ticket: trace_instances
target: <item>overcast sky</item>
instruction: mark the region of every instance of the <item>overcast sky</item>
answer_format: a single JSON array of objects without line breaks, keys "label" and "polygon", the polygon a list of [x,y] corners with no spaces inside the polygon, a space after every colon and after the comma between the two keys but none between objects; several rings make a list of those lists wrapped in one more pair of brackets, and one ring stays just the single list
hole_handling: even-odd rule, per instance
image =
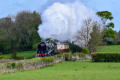
[{"label": "overcast sky", "polygon": [[[48,1],[50,2],[52,0],[0,0],[0,17],[4,17],[9,15],[13,15],[22,10],[28,10],[32,11],[35,10],[39,12],[41,12],[42,9],[43,11],[43,5],[48,4],[49,4]],[[87,6],[91,8],[96,11],[100,11],[107,10],[112,12],[114,17],[113,23],[114,21],[115,25],[115,30],[118,30],[116,31],[120,30],[120,0],[79,0],[81,1]],[[55,0],[58,1],[60,0]],[[66,0],[62,0],[64,1]]]}]

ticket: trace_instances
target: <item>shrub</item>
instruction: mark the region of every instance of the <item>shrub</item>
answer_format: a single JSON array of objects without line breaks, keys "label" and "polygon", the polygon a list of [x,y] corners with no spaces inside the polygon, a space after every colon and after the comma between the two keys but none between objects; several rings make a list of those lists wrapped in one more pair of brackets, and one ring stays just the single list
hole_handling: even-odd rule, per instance
[{"label": "shrub", "polygon": [[57,57],[58,58],[64,57],[63,56],[62,52],[61,54],[58,54]]},{"label": "shrub", "polygon": [[80,57],[85,57],[85,54],[84,53],[80,53],[79,56]]},{"label": "shrub", "polygon": [[64,53],[64,57],[66,61],[71,61],[72,59],[72,53],[70,52],[68,53]]},{"label": "shrub", "polygon": [[79,56],[80,53],[74,53],[71,55],[75,56]]},{"label": "shrub", "polygon": [[83,53],[74,53],[73,56],[85,57],[85,54]]},{"label": "shrub", "polygon": [[54,60],[54,58],[52,57],[46,57],[42,58],[42,61],[47,63],[55,61]]},{"label": "shrub", "polygon": [[7,68],[11,68],[9,69],[13,68],[12,69],[16,68],[16,63],[7,63]]},{"label": "shrub", "polygon": [[21,69],[22,69],[24,65],[23,64],[22,62],[18,62],[16,65],[16,68]]},{"label": "shrub", "polygon": [[90,52],[88,48],[87,47],[83,47],[85,48],[82,48],[82,52],[86,54],[89,54]]},{"label": "shrub", "polygon": [[40,58],[34,58],[29,60],[28,61],[27,59],[26,64],[29,64],[35,66],[42,63],[42,59]]},{"label": "shrub", "polygon": [[12,68],[11,63],[7,63],[6,66],[8,68]]},{"label": "shrub", "polygon": [[98,54],[92,54],[92,58],[94,62],[120,62],[120,54],[116,53],[100,53]]},{"label": "shrub", "polygon": [[69,43],[69,48],[72,53],[81,52],[82,50],[82,48],[72,43]]}]

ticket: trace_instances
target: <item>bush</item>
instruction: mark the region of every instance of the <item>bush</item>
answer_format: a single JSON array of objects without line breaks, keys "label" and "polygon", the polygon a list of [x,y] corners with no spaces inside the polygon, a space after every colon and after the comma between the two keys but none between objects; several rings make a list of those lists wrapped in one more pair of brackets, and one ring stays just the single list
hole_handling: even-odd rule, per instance
[{"label": "bush", "polygon": [[18,62],[16,65],[16,68],[21,69],[22,69],[24,65],[23,64],[22,62]]},{"label": "bush", "polygon": [[72,53],[70,52],[68,53],[64,53],[64,57],[66,61],[71,61],[72,59]]},{"label": "bush", "polygon": [[82,52],[86,54],[89,54],[90,52],[88,48],[87,47],[83,47],[85,48],[82,48]]},{"label": "bush", "polygon": [[58,54],[57,57],[58,58],[64,57],[62,56],[65,54],[60,53],[62,54]]},{"label": "bush", "polygon": [[80,57],[85,57],[85,54],[84,53],[80,53],[79,56]]},{"label": "bush", "polygon": [[85,54],[83,53],[74,53],[73,56],[85,57]]},{"label": "bush", "polygon": [[32,58],[34,59],[27,60],[26,64],[29,64],[35,66],[42,63],[42,59],[40,58]]},{"label": "bush", "polygon": [[103,53],[95,54],[96,53],[92,54],[92,58],[94,62],[120,62],[120,54],[116,53]]},{"label": "bush", "polygon": [[72,43],[69,43],[69,48],[72,53],[81,52],[82,50],[82,48]]},{"label": "bush", "polygon": [[7,68],[11,68],[9,69],[13,68],[12,69],[16,68],[16,63],[7,63]]},{"label": "bush", "polygon": [[54,60],[54,58],[52,57],[46,57],[42,58],[42,61],[47,63],[55,61]]}]

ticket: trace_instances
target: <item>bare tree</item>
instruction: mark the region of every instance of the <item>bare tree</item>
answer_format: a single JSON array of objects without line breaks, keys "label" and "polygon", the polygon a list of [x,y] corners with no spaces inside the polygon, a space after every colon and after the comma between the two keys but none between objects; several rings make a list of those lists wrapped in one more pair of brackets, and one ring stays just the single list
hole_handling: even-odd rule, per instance
[{"label": "bare tree", "polygon": [[90,34],[92,31],[92,23],[93,25],[92,19],[85,19],[83,22],[83,23],[79,31],[78,32],[78,33],[76,37],[76,42],[80,44],[79,45],[82,47],[84,47],[88,46],[88,45],[90,38]]},{"label": "bare tree", "polygon": [[93,52],[95,51],[97,46],[100,44],[101,44],[103,36],[101,35],[103,35],[102,31],[101,24],[96,21],[94,21],[91,19],[88,19],[84,20],[84,21],[81,27],[81,28],[78,32],[77,37],[76,35],[76,40],[77,44],[81,46],[82,47],[88,47],[92,53]]}]

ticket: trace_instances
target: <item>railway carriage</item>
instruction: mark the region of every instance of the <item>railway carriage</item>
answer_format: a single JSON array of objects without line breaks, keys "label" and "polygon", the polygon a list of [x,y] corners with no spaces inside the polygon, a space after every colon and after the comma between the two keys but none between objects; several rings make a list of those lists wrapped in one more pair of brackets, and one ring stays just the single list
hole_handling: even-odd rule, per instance
[{"label": "railway carriage", "polygon": [[41,42],[38,46],[37,56],[40,57],[51,56],[61,53],[70,51],[69,50],[69,45],[66,43],[53,43]]}]

